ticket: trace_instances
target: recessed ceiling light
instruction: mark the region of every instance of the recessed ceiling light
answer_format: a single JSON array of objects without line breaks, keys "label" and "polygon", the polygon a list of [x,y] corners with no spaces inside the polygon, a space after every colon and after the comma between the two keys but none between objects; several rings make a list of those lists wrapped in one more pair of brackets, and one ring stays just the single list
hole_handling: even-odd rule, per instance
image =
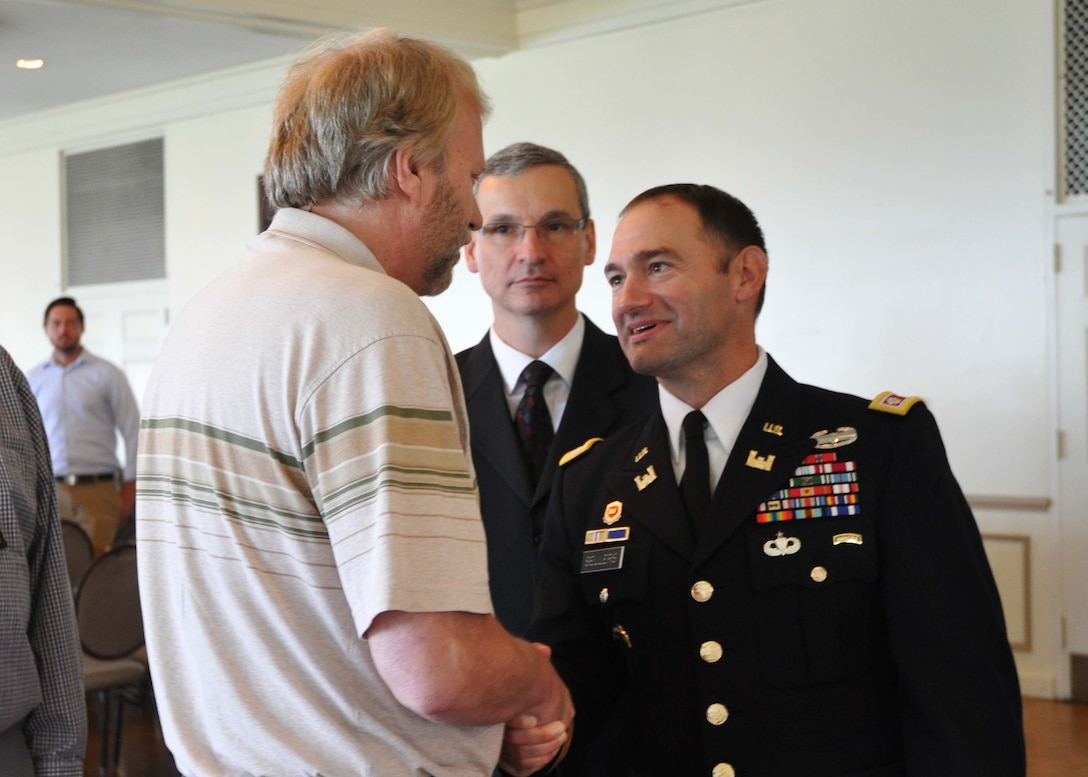
[{"label": "recessed ceiling light", "polygon": [[18,59],[16,63],[17,68],[28,70],[34,70],[42,68],[44,65],[44,60],[40,59]]}]

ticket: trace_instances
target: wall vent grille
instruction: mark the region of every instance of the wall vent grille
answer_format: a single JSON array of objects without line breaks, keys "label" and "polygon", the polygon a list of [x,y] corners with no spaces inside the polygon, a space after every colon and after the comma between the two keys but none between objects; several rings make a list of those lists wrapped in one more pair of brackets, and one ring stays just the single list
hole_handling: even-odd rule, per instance
[{"label": "wall vent grille", "polygon": [[165,278],[163,139],[145,141],[65,156],[66,228],[66,255],[67,285],[74,286]]}]

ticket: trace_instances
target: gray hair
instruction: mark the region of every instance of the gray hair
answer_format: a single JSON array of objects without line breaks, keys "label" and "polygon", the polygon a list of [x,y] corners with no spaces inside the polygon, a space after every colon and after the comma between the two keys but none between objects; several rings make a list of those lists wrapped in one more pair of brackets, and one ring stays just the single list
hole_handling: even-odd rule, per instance
[{"label": "gray hair", "polygon": [[305,207],[322,200],[379,200],[390,195],[390,163],[397,149],[408,148],[416,165],[444,167],[446,149],[463,99],[485,119],[491,108],[470,65],[451,51],[436,44],[381,28],[361,34],[330,36],[318,41],[291,67],[277,97],[271,142],[265,165],[265,183],[270,202],[279,207]]},{"label": "gray hair", "polygon": [[568,171],[574,180],[582,216],[588,219],[590,215],[587,187],[584,178],[562,153],[546,147],[527,142],[519,142],[507,146],[494,154],[486,161],[483,173],[475,184],[478,191],[479,180],[489,175],[500,176],[516,176],[533,167],[551,165],[560,167]]}]

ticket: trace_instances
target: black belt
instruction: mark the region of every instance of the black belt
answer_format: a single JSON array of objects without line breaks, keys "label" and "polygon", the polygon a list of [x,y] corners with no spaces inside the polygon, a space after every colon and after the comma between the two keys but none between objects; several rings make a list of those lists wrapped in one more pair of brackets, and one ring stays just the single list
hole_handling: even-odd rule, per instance
[{"label": "black belt", "polygon": [[91,484],[102,481],[115,481],[117,477],[115,473],[106,473],[104,474],[99,474],[81,475],[71,474],[64,476],[56,476],[56,481],[70,486]]}]

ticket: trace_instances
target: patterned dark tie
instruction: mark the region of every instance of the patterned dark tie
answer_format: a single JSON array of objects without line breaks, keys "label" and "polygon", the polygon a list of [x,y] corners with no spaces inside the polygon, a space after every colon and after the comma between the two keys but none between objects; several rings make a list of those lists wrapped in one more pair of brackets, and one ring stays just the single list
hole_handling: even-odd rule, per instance
[{"label": "patterned dark tie", "polygon": [[553,369],[542,361],[534,360],[522,372],[519,380],[525,384],[525,392],[517,407],[515,415],[515,424],[533,489],[537,487],[547,459],[547,455],[554,437],[553,425],[543,392],[544,385],[553,373]]},{"label": "patterned dark tie", "polygon": [[680,488],[691,523],[697,530],[708,509],[710,498],[710,482],[708,454],[704,436],[706,418],[699,410],[688,413],[682,424],[685,443],[685,469],[680,484]]}]

